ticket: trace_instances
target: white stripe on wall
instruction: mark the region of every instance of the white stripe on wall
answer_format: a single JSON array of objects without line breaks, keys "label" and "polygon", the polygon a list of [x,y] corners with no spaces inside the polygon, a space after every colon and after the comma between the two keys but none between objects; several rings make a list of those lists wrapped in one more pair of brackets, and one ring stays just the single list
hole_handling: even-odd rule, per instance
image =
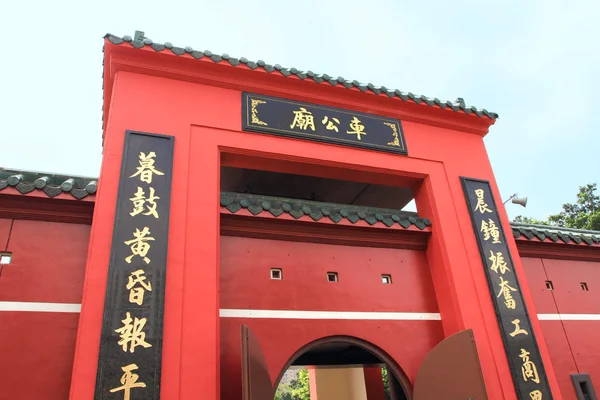
[{"label": "white stripe on wall", "polygon": [[0,311],[11,311],[34,312],[56,312],[79,313],[81,308],[81,304],[59,303],[52,303],[30,302],[0,302]]},{"label": "white stripe on wall", "polygon": [[440,313],[380,312],[349,312],[327,311],[307,311],[285,310],[260,310],[238,309],[220,309],[220,316],[227,318],[263,318],[286,319],[332,319],[355,320],[441,320]]},{"label": "white stripe on wall", "polygon": [[[229,309],[220,309],[220,317],[227,318],[250,318],[273,319],[315,319],[346,320],[441,320],[440,313],[394,312],[353,312],[319,311],[273,310]],[[0,311],[33,312],[51,312],[80,313],[81,304],[61,303],[21,302],[6,302],[0,301]],[[539,320],[587,321],[600,321],[600,314],[538,314]]]},{"label": "white stripe on wall", "polygon": [[600,321],[600,314],[538,314],[538,320],[558,320],[569,321],[569,320],[573,321],[577,320],[578,321],[591,321],[596,320]]}]

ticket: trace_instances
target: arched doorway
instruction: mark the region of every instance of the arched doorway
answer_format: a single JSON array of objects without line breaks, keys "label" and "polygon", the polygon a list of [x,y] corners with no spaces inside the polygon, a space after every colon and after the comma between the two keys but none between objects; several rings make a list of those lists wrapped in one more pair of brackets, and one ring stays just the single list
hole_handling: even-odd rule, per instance
[{"label": "arched doorway", "polygon": [[[311,342],[303,346],[291,356],[280,371],[274,384],[272,383],[266,361],[259,342],[247,326],[242,325],[242,400],[269,400],[273,399],[285,373],[292,367],[311,367],[313,371],[319,368],[364,367],[385,368],[389,373],[389,399],[398,400],[437,400],[441,398],[487,400],[487,395],[473,333],[470,329],[460,331],[444,339],[429,353],[420,368],[416,378],[414,388],[400,367],[391,356],[378,347],[364,340],[349,336],[329,336]],[[362,400],[386,399],[374,392],[368,398],[365,384],[362,397],[351,395],[338,396],[334,386],[332,395],[318,396],[310,400]],[[312,385],[309,380],[309,394],[317,389],[310,386],[319,384],[318,379]],[[366,384],[366,373],[363,380]]]},{"label": "arched doorway", "polygon": [[[386,352],[369,342],[350,336],[330,336],[313,341],[300,348],[289,360],[280,373],[274,385],[276,398],[294,398],[285,392],[308,392],[319,400],[355,399],[374,400],[408,400],[412,398],[410,382],[400,367]],[[300,389],[299,385],[305,386]]]},{"label": "arched doorway", "polygon": [[374,400],[406,400],[411,399],[411,391],[410,382],[396,362],[386,353],[378,347],[366,341],[350,336],[329,336],[311,342],[301,348],[292,356],[279,375],[274,386],[277,394],[278,388],[280,395],[284,394],[283,386],[289,384],[281,381],[285,377],[294,379],[297,371],[305,377],[301,380],[296,377],[295,382],[300,382],[308,388],[313,397],[324,400],[343,398]]}]

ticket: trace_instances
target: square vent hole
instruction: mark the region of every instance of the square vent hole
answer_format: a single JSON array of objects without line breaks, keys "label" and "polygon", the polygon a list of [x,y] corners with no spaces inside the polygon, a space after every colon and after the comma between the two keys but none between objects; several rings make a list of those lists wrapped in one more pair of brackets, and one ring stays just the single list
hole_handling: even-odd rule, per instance
[{"label": "square vent hole", "polygon": [[270,273],[271,279],[276,280],[282,280],[282,269],[280,268],[271,268]]},{"label": "square vent hole", "polygon": [[4,265],[5,264],[10,264],[12,260],[12,254],[10,253],[0,253],[0,264]]}]

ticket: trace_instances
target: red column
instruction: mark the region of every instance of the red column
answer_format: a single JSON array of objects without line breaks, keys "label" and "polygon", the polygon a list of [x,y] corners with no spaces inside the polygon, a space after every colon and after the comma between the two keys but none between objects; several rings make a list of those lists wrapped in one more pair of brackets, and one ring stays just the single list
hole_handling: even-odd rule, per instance
[{"label": "red column", "polygon": [[[111,112],[105,133],[102,166],[89,247],[76,350],[71,385],[70,400],[92,400],[94,395],[103,312],[120,168],[125,133],[127,129],[175,136],[171,207],[169,222],[169,242],[165,296],[162,362],[161,398],[176,399],[195,399],[200,393],[204,399],[219,399],[218,266],[218,224],[219,178],[218,151],[215,144],[204,147],[190,136],[190,115],[197,113],[197,109],[206,110],[209,116],[216,113],[210,110],[210,88],[196,92],[186,90],[189,84],[154,77],[126,72],[118,72],[114,86]],[[181,101],[170,101],[171,97],[178,97]],[[149,93],[143,97],[138,93]],[[169,96],[164,93],[176,93]]]},{"label": "red column", "polygon": [[382,369],[379,367],[365,367],[364,370],[365,383],[367,395],[367,400],[386,400],[385,395],[384,386],[382,376]]},{"label": "red column", "polygon": [[312,400],[318,400],[317,393],[316,371],[316,367],[308,367],[309,378],[310,398]]},{"label": "red column", "polygon": [[473,329],[478,349],[483,374],[490,400],[503,399],[517,400],[516,398],[497,323],[494,318],[494,311],[489,294],[482,295],[482,291],[489,290],[481,264],[472,265],[464,248],[470,246],[476,247],[475,239],[461,235],[459,228],[461,219],[469,218],[467,213],[458,215],[456,208],[463,199],[457,196],[453,197],[445,171],[441,165],[438,170],[425,179],[415,198],[419,214],[432,220],[432,234],[427,251],[427,255],[440,311],[444,332],[446,337],[461,330],[469,328]]}]

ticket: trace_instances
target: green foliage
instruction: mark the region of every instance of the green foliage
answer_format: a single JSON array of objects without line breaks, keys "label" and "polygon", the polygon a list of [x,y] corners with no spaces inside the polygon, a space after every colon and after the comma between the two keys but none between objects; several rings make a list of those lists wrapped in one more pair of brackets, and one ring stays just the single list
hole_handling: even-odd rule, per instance
[{"label": "green foliage", "polygon": [[561,227],[573,228],[591,230],[600,230],[600,195],[597,194],[597,184],[594,183],[579,187],[579,191],[576,203],[571,203],[563,204],[563,209],[560,213],[549,216],[547,221],[541,221],[526,217],[518,216],[512,221],[515,222],[549,225]]},{"label": "green foliage", "polygon": [[303,369],[298,372],[297,378],[290,381],[291,396],[292,400],[310,400],[309,374],[307,369]]},{"label": "green foliage", "polygon": [[534,219],[529,217],[519,215],[514,218],[513,222],[529,224],[545,225],[549,225],[551,224],[547,221]]},{"label": "green foliage", "polygon": [[383,367],[385,368],[382,368],[382,376],[384,387],[384,391],[386,399],[391,399],[390,389],[389,382],[389,373],[387,367]]},{"label": "green foliage", "polygon": [[291,390],[289,386],[289,384],[280,384],[278,387],[274,397],[274,400],[294,400],[292,396]]},{"label": "green foliage", "polygon": [[549,217],[549,221],[557,226],[591,230],[600,230],[600,197],[596,192],[598,184],[594,183],[579,187],[579,192],[577,195],[577,203],[563,204],[563,211]]}]

